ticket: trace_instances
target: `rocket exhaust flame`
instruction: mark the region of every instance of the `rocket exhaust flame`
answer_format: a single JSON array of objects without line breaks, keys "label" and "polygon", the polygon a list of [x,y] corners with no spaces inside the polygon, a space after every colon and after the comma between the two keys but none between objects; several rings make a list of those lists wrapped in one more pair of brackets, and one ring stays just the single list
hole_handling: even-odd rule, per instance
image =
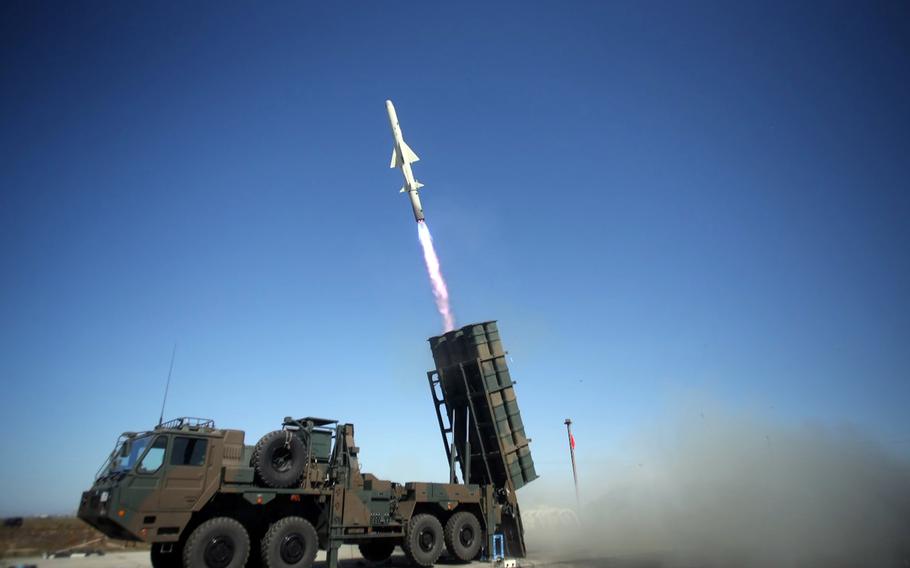
[{"label": "rocket exhaust flame", "polygon": [[424,221],[419,221],[417,225],[419,238],[423,252],[425,262],[431,282],[437,309],[443,320],[445,332],[454,330],[455,326],[454,318],[449,301],[449,295],[446,283],[441,272],[440,263],[433,244],[433,240],[428,227]]}]

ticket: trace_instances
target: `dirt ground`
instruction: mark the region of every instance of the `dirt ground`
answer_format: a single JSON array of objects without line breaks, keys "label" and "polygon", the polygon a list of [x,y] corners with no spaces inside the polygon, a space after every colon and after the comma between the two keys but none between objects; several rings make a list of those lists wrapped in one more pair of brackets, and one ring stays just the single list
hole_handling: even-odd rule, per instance
[{"label": "dirt ground", "polygon": [[[51,559],[37,557],[0,561],[0,568],[16,568],[20,566],[34,566],[38,568],[151,568],[149,553],[144,551],[113,552],[100,556],[78,557]],[[666,565],[657,560],[642,558],[600,558],[564,560],[546,556],[532,555],[527,558],[518,560],[522,568],[692,568],[687,566]],[[345,546],[340,551],[340,568],[367,568],[371,566],[361,558],[355,547]],[[490,562],[474,562],[470,564],[452,563],[443,558],[435,565],[440,568],[490,568]],[[382,564],[382,568],[414,568],[402,554],[398,553],[387,563]],[[314,568],[326,568],[325,553],[320,551]]]},{"label": "dirt ground", "polygon": [[[135,551],[133,552],[113,552],[100,556],[76,557],[53,559],[46,559],[39,557],[34,557],[10,559],[0,562],[0,568],[7,568],[21,566],[35,566],[39,568],[151,568],[148,551]],[[369,566],[358,553],[356,547],[350,546],[343,546],[339,552],[341,568],[364,568]],[[382,565],[391,568],[413,568],[402,554],[395,554],[389,562]],[[320,552],[314,568],[325,568],[325,552]],[[485,562],[475,562],[468,565],[460,564],[456,566],[468,568],[472,566],[490,566]],[[439,561],[438,566],[447,566],[443,561]]]},{"label": "dirt ground", "polygon": [[[128,543],[108,539],[78,519],[67,517],[27,518],[21,527],[0,527],[0,568],[14,568],[22,566],[46,568],[150,568],[148,547],[140,543]],[[666,564],[654,559],[642,558],[572,558],[572,554],[536,553],[532,551],[528,558],[519,560],[521,568],[540,568],[547,566],[562,568],[668,568]],[[365,568],[370,565],[364,561],[355,546],[343,546],[339,552],[341,568]],[[399,549],[390,561],[381,566],[388,568],[402,568],[411,566]],[[443,568],[490,566],[489,562],[474,562],[469,565],[452,563],[443,558],[436,564]],[[44,558],[45,554],[66,549],[75,554],[65,558]],[[325,553],[321,551],[317,557],[316,568],[325,568]],[[82,551],[100,551],[105,554],[78,555]],[[676,565],[671,568],[690,568]]]},{"label": "dirt ground", "polygon": [[[66,549],[77,551],[87,549],[109,551],[121,551],[148,550],[147,546],[139,543],[130,543],[109,539],[96,530],[74,517],[49,517],[45,518],[25,518],[21,527],[0,526],[0,558],[34,557]],[[2,560],[0,567],[4,568],[12,563],[6,560]]]}]

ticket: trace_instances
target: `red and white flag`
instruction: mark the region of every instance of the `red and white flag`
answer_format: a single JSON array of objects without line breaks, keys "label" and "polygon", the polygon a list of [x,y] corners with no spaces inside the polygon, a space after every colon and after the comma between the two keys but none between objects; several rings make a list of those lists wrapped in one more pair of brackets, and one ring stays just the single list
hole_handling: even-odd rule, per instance
[{"label": "red and white flag", "polygon": [[575,442],[574,436],[570,433],[569,436],[570,443],[570,447],[574,450],[576,445]]}]

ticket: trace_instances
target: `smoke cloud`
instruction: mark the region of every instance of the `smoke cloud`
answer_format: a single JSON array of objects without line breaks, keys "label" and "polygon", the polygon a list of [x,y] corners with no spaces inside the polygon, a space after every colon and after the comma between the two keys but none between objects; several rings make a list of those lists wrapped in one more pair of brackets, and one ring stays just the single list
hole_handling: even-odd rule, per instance
[{"label": "smoke cloud", "polygon": [[568,464],[563,487],[529,510],[526,516],[526,537],[532,555],[574,560],[578,566],[729,567],[762,568],[811,567],[910,567],[910,465],[851,428],[783,424],[744,414],[701,408],[683,412],[654,431],[631,442],[624,461],[603,462],[586,470],[584,464],[597,459],[584,453],[584,442],[579,438],[579,473],[583,503],[576,516]]},{"label": "smoke cloud", "polygon": [[454,330],[455,326],[454,316],[451,308],[447,286],[441,272],[440,263],[434,247],[433,240],[427,224],[423,221],[418,221],[418,234],[426,266],[431,283],[437,309],[442,318],[445,332]]}]

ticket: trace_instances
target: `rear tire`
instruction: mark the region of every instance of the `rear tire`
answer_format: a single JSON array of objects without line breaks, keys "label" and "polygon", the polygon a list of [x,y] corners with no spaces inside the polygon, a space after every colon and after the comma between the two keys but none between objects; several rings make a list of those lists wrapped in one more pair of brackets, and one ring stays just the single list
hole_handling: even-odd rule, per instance
[{"label": "rear tire", "polygon": [[409,522],[403,546],[406,555],[411,562],[420,566],[428,567],[433,565],[438,559],[444,549],[444,539],[442,526],[440,522],[435,516],[427,514],[417,514]]},{"label": "rear tire", "polygon": [[248,533],[238,521],[228,517],[215,517],[199,525],[191,534],[187,540],[183,552],[183,568],[243,568],[249,556],[250,544]]},{"label": "rear tire", "polygon": [[305,467],[306,455],[306,447],[303,441],[293,433],[283,430],[278,430],[265,435],[259,441],[255,447],[251,461],[257,477],[265,486],[275,488],[286,488],[294,486],[298,483]]},{"label": "rear tire", "polygon": [[394,540],[377,539],[359,544],[359,550],[364,559],[372,563],[380,563],[389,559],[394,551],[396,544]]},{"label": "rear tire", "polygon": [[172,547],[171,552],[163,552],[162,549],[166,543],[153,543],[151,546],[150,559],[153,568],[182,568],[182,558],[181,549],[178,543],[168,543]]},{"label": "rear tire", "polygon": [[483,540],[481,526],[476,516],[472,512],[462,511],[452,516],[446,524],[444,533],[446,548],[450,555],[464,562],[471,562],[478,555]]},{"label": "rear tire", "polygon": [[281,519],[272,525],[261,542],[261,550],[262,564],[267,568],[309,568],[313,564],[319,547],[317,534],[311,523],[304,518],[292,516]]}]

